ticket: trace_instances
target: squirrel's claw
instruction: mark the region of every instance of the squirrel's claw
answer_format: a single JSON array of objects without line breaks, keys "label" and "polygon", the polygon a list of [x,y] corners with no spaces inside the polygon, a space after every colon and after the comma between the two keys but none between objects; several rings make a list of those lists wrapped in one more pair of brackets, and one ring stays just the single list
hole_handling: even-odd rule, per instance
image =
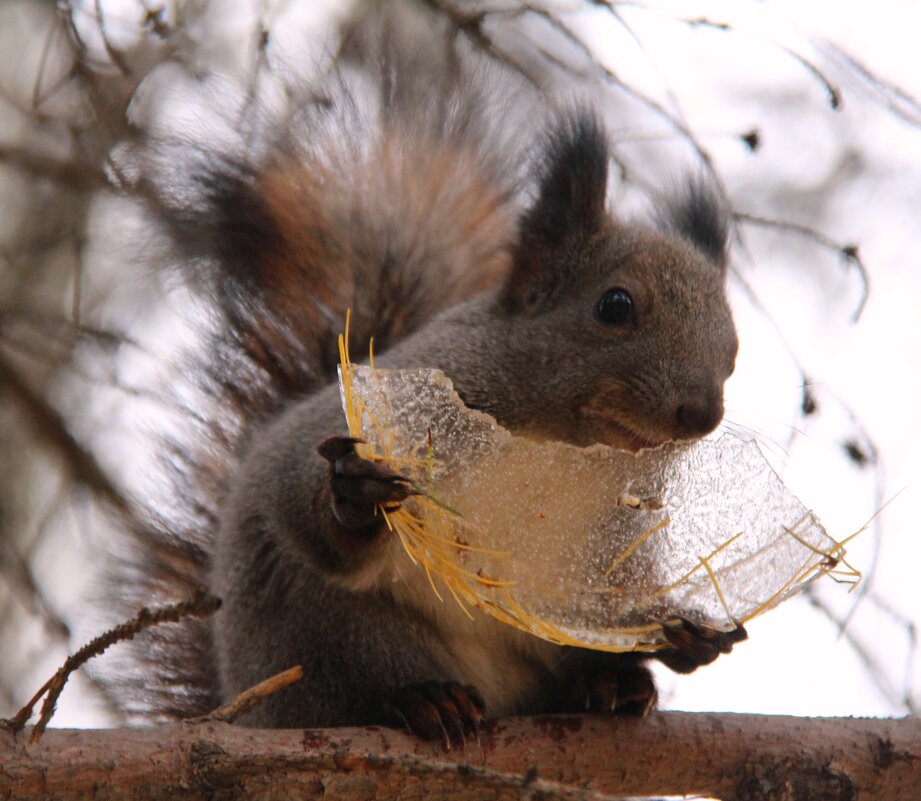
[{"label": "squirrel's claw", "polygon": [[639,662],[606,666],[579,676],[572,690],[571,696],[577,711],[588,711],[630,716],[644,717],[657,705],[658,695],[651,671]]},{"label": "squirrel's claw", "polygon": [[479,726],[485,719],[485,704],[478,690],[469,684],[465,686],[453,681],[446,682],[428,681],[404,686],[395,692],[391,702],[391,716],[404,724],[410,732],[427,740],[441,739],[447,751],[454,745],[466,746],[467,734],[478,735]]},{"label": "squirrel's claw", "polygon": [[333,497],[332,505],[334,516],[343,526],[353,529],[364,529],[382,521],[375,508],[381,506],[392,510],[408,497],[419,493],[413,486],[410,479],[395,472],[385,465],[362,458],[355,452],[355,444],[363,441],[352,437],[333,436],[328,438],[317,446],[317,453],[330,463],[330,485]]},{"label": "squirrel's claw", "polygon": [[355,452],[354,447],[356,444],[363,443],[363,439],[355,437],[337,436],[330,436],[318,445],[317,444],[316,450],[324,459],[332,463],[342,457]]},{"label": "squirrel's claw", "polygon": [[695,624],[684,618],[676,618],[662,622],[664,636],[674,650],[657,651],[656,658],[672,670],[679,673],[689,673],[714,661],[719,655],[731,652],[733,645],[748,638],[747,631],[740,622],[733,630],[726,632]]}]

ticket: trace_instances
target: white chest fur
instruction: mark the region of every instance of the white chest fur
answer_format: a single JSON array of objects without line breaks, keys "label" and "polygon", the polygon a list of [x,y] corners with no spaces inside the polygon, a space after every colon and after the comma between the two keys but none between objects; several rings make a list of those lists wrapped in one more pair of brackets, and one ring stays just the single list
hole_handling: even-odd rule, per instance
[{"label": "white chest fur", "polygon": [[[395,603],[404,604],[418,611],[431,621],[441,636],[450,661],[445,667],[461,683],[474,685],[483,696],[491,717],[513,714],[538,693],[541,682],[560,671],[564,649],[500,622],[477,609],[463,609],[444,587],[440,588],[441,599],[436,595],[424,569],[410,561],[395,537],[386,561],[389,566],[380,572],[377,584],[391,595]],[[435,588],[440,586],[435,578]]]}]

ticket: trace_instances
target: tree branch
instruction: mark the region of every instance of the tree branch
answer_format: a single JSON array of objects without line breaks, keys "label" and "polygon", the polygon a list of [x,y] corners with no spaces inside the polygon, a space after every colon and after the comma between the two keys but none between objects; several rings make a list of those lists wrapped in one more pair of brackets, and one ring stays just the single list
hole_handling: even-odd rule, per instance
[{"label": "tree branch", "polygon": [[477,743],[449,752],[394,730],[376,727],[302,730],[255,730],[214,722],[175,724],[154,728],[106,730],[50,730],[36,747],[0,729],[0,798],[33,799],[175,799],[300,798],[323,794],[338,798],[451,799],[466,798],[599,799],[619,795],[705,794],[731,801],[798,799],[917,801],[921,796],[921,719],[798,718],[794,717],[673,712],[654,714],[644,720],[581,716],[550,716],[504,720],[484,728]]}]

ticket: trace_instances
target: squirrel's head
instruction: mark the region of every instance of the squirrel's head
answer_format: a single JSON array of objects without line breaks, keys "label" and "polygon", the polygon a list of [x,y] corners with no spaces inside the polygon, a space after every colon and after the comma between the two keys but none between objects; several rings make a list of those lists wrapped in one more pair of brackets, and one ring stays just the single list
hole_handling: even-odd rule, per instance
[{"label": "squirrel's head", "polygon": [[606,138],[594,115],[583,110],[556,126],[548,137],[535,200],[522,217],[510,275],[499,296],[517,383],[526,382],[529,370],[540,409],[528,411],[537,433],[583,445],[600,442],[633,450],[670,440],[702,437],[716,428],[723,416],[723,388],[735,365],[738,341],[724,290],[728,223],[717,193],[696,181],[665,202],[654,227],[631,226],[607,214],[605,207],[609,155]]}]

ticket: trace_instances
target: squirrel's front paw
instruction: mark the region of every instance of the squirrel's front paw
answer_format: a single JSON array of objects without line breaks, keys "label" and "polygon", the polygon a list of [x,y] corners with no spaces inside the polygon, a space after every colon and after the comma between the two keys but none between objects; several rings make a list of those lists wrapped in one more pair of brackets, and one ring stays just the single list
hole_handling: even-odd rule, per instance
[{"label": "squirrel's front paw", "polygon": [[646,716],[656,705],[658,696],[651,670],[639,663],[630,662],[622,664],[607,664],[577,676],[570,690],[572,702],[571,708],[577,711],[588,711],[630,716]]},{"label": "squirrel's front paw", "polygon": [[466,734],[477,734],[480,723],[485,721],[485,702],[477,689],[469,684],[465,686],[455,682],[427,681],[404,686],[395,692],[391,702],[391,711],[394,719],[403,723],[412,733],[429,740],[442,739],[447,750],[454,744],[466,745]]},{"label": "squirrel's front paw", "polygon": [[369,528],[381,522],[381,518],[376,511],[376,507],[394,508],[411,495],[418,494],[409,479],[396,473],[384,465],[360,457],[355,450],[355,445],[360,439],[332,435],[317,446],[317,452],[330,463],[330,477],[333,500],[332,509],[338,522],[347,528],[358,530]]},{"label": "squirrel's front paw", "polygon": [[662,623],[665,636],[673,650],[664,650],[656,653],[656,658],[672,670],[679,673],[689,673],[712,662],[721,654],[730,653],[734,644],[746,640],[749,635],[741,623],[735,629],[725,632],[692,623],[684,618],[676,618]]}]

